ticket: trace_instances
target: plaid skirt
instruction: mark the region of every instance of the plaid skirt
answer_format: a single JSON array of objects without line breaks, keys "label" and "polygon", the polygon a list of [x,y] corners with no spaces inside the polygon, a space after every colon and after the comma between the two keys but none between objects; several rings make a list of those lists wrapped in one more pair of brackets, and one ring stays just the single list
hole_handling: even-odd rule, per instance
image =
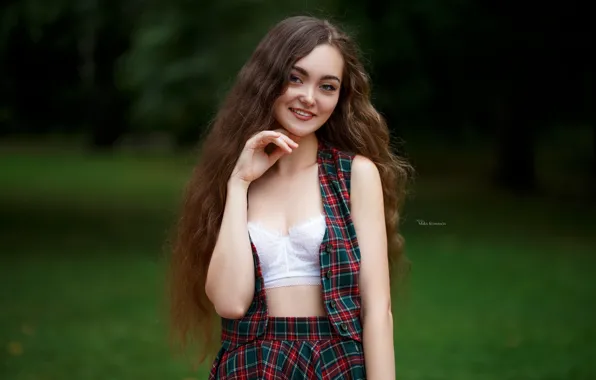
[{"label": "plaid skirt", "polygon": [[364,355],[361,343],[354,340],[348,340],[336,334],[327,317],[269,317],[265,334],[258,339],[236,347],[229,351],[221,350],[211,369],[210,379],[240,379],[244,380],[263,379],[286,379],[357,380],[365,379]]}]

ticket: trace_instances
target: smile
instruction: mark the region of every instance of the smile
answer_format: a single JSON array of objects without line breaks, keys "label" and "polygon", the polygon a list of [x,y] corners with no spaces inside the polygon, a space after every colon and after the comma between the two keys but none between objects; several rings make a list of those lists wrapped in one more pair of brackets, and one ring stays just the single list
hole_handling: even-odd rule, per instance
[{"label": "smile", "polygon": [[313,113],[303,110],[299,109],[291,108],[289,109],[296,115],[300,116],[304,118],[311,118],[315,116]]}]

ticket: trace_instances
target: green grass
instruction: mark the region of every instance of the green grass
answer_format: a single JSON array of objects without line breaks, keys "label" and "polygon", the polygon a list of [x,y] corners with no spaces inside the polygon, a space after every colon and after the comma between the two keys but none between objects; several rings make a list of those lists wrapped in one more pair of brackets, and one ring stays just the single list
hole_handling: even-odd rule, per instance
[{"label": "green grass", "polygon": [[[50,152],[26,153],[4,151],[0,156],[0,378],[13,380],[54,379],[206,379],[208,363],[195,373],[184,360],[172,356],[167,345],[162,299],[163,285],[163,244],[176,213],[176,205],[190,167],[188,159],[165,156],[101,155]],[[408,255],[413,263],[407,298],[395,300],[396,363],[400,380],[470,379],[596,379],[596,305],[594,207],[584,200],[553,201],[549,197],[516,199],[490,189],[480,181],[421,176],[403,216]],[[442,226],[419,226],[416,219],[446,223]]]}]

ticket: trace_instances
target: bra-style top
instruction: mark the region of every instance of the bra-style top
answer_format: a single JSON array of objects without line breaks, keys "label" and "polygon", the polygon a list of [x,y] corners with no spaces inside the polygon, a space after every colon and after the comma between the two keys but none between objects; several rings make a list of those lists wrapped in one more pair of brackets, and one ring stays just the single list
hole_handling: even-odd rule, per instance
[{"label": "bra-style top", "polygon": [[321,285],[320,272],[319,250],[323,240],[326,228],[325,215],[320,215],[290,228],[286,236],[277,231],[272,231],[255,222],[248,222],[248,230],[260,261],[265,289],[271,288],[296,285]]}]

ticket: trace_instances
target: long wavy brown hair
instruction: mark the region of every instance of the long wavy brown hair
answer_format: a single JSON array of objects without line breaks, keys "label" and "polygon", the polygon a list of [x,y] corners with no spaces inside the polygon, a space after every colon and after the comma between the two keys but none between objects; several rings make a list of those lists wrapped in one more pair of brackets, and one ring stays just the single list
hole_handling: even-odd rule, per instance
[{"label": "long wavy brown hair", "polygon": [[[316,133],[318,138],[342,150],[367,157],[377,165],[382,181],[384,199],[389,261],[394,270],[396,263],[403,263],[403,239],[398,230],[399,218],[412,168],[405,160],[395,155],[391,146],[389,130],[384,120],[371,104],[369,79],[360,60],[357,48],[348,36],[328,21],[300,15],[283,20],[269,31],[240,71],[234,84],[220,108],[203,143],[198,163],[187,186],[171,252],[169,277],[170,315],[173,341],[183,348],[194,346],[200,350],[199,362],[213,352],[218,331],[217,320],[213,307],[205,293],[207,270],[220,228],[226,197],[226,185],[245,142],[257,132],[274,128],[273,102],[285,91],[293,64],[321,44],[328,44],[340,50],[344,60],[344,71],[338,104],[330,119]],[[391,281],[395,281],[395,270]]]}]

